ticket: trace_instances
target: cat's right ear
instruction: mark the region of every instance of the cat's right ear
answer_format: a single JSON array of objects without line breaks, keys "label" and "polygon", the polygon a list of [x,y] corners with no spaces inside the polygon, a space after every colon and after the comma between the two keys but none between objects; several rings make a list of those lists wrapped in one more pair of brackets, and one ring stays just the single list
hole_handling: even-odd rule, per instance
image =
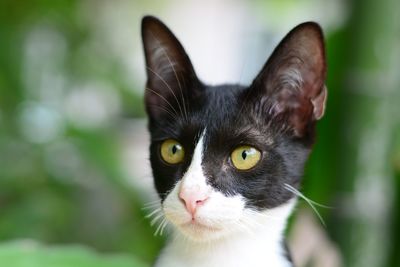
[{"label": "cat's right ear", "polygon": [[321,119],[324,113],[327,94],[326,88],[324,84],[326,76],[326,66],[325,51],[322,31],[318,24],[311,22],[307,22],[297,26],[286,35],[274,51],[269,59],[253,82],[251,90],[256,99],[260,99],[270,115],[276,118],[282,118],[284,124],[289,126],[297,137],[303,137],[308,133],[317,120]]},{"label": "cat's right ear", "polygon": [[189,58],[181,44],[170,30],[161,21],[154,17],[150,16],[145,16],[142,20],[142,38],[146,64],[147,79],[145,97],[146,110],[151,118],[157,119],[167,114],[175,116],[183,115],[186,111],[187,100],[189,96],[188,89],[193,87],[194,83],[198,81],[196,77],[195,72]]}]

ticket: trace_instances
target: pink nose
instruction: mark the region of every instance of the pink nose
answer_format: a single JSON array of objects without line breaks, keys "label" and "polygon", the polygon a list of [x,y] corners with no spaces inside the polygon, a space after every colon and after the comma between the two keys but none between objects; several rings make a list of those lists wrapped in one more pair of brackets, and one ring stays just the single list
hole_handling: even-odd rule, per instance
[{"label": "pink nose", "polygon": [[204,203],[208,198],[208,194],[203,192],[199,192],[198,190],[193,190],[181,189],[180,194],[179,192],[179,197],[185,205],[185,206],[187,210],[192,216],[192,218],[195,214],[198,207],[204,204]]}]

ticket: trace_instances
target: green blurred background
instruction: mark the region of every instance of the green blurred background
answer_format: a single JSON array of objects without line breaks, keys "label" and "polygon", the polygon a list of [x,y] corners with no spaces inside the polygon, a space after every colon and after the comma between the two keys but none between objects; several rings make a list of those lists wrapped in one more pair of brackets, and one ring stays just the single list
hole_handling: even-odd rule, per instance
[{"label": "green blurred background", "polygon": [[[302,256],[299,266],[358,266],[367,267],[400,266],[400,84],[400,2],[396,0],[375,1],[371,0],[332,1],[302,0],[247,1],[243,0],[205,1],[86,0],[78,1],[48,0],[26,1],[0,0],[0,266],[10,267],[19,266],[150,266],[164,242],[164,237],[153,237],[154,230],[146,218],[145,204],[156,199],[147,158],[148,139],[142,99],[145,79],[140,34],[140,18],[146,14],[158,15],[171,27],[186,48],[200,77],[207,82],[217,83],[223,81],[249,83],[277,43],[289,29],[306,20],[316,20],[325,29],[329,69],[327,82],[329,95],[326,115],[319,125],[319,138],[307,168],[303,189],[305,195],[315,201],[333,208],[319,210],[326,223],[326,228],[317,222],[318,231],[298,238],[294,229],[301,229],[301,220],[292,219],[290,233],[294,253],[302,245],[314,243],[313,235],[320,236],[330,244],[327,249],[316,246]],[[323,250],[336,256],[316,260]],[[301,202],[297,216],[310,208]]]}]

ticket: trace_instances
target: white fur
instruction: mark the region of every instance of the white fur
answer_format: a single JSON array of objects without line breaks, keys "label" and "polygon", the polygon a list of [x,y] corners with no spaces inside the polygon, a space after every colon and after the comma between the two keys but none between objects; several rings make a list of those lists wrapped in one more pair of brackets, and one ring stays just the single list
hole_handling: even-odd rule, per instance
[{"label": "white fur", "polygon": [[[245,201],[240,195],[226,196],[208,185],[201,164],[203,156],[203,137],[201,137],[196,147],[191,164],[181,181],[176,184],[163,203],[163,211],[166,217],[173,225],[172,238],[162,252],[155,265],[157,267],[237,267],[247,266],[256,267],[260,266],[279,267],[287,267],[292,265],[286,259],[282,250],[283,233],[288,218],[295,204],[296,198],[279,207],[261,212],[245,207]],[[205,193],[210,197],[197,209],[194,222],[190,213],[185,209],[185,205],[179,197],[179,191],[190,187]]]},{"label": "white fur", "polygon": [[289,88],[296,90],[300,90],[304,82],[303,79],[303,77],[299,69],[295,68],[288,68],[281,74],[280,79],[281,83],[286,85],[290,87]]}]

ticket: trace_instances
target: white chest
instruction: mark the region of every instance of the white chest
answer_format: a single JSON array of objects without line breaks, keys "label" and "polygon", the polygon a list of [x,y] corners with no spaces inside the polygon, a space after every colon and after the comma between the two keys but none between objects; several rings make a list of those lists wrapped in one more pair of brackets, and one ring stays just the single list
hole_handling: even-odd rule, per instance
[{"label": "white chest", "polygon": [[169,244],[165,248],[156,262],[155,267],[241,267],[245,266],[258,267],[291,267],[292,265],[285,256],[285,251],[282,246],[280,237],[271,237],[249,235],[227,240],[220,240],[215,243],[209,243],[199,244],[193,243],[187,240],[181,240],[177,238]]}]

